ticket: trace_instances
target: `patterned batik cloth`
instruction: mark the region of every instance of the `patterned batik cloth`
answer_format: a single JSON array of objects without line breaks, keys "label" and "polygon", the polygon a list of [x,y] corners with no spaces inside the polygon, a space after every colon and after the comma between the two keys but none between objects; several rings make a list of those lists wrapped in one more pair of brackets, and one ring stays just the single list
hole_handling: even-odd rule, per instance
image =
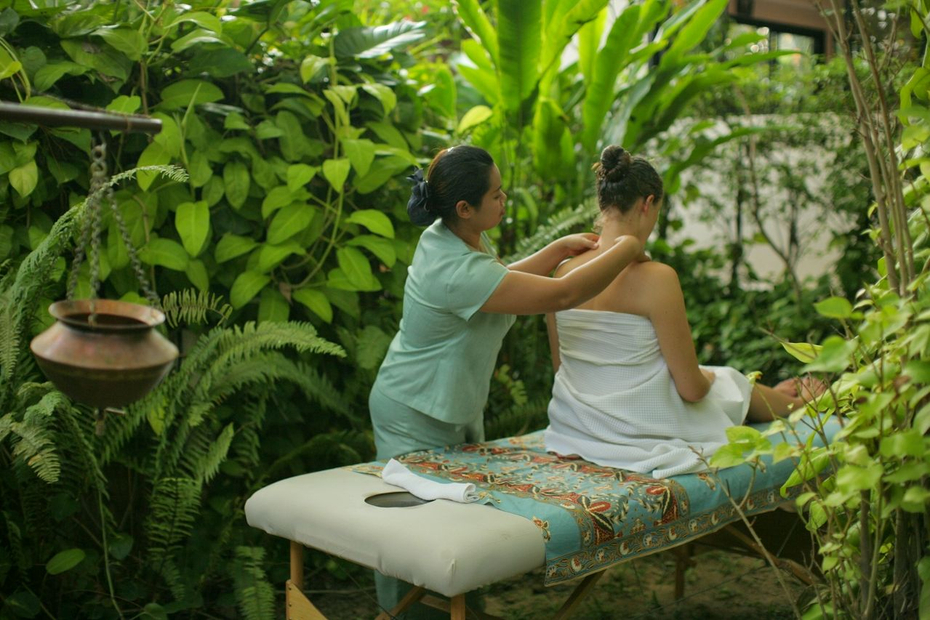
[{"label": "patterned batik cloth", "polygon": [[[795,460],[787,459],[774,464],[770,457],[763,457],[764,467],[742,465],[726,469],[657,479],[641,474],[592,464],[574,456],[563,456],[546,452],[541,431],[522,436],[411,453],[396,458],[411,471],[432,480],[475,483],[481,502],[534,521],[546,543],[545,585],[553,585],[602,570],[620,562],[678,546],[715,531],[741,518],[727,494],[739,503],[747,516],[770,511],[792,500],[801,487],[792,487],[784,498],[779,489],[795,469]],[[358,473],[379,475],[386,461],[377,461],[350,467]],[[831,422],[824,431],[829,439],[840,427]],[[774,444],[785,440],[773,435],[769,440]],[[814,436],[814,445],[823,445],[820,436]]]}]

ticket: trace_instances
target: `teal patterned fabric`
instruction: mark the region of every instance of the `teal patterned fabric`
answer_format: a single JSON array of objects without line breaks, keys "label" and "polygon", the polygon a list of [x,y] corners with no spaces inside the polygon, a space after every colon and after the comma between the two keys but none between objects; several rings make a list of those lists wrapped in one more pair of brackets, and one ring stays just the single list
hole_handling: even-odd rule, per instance
[{"label": "teal patterned fabric", "polygon": [[[741,518],[726,494],[742,503],[742,511],[748,516],[772,510],[792,500],[799,487],[785,499],[779,491],[796,466],[791,458],[775,464],[766,456],[764,469],[743,465],[722,470],[657,479],[627,471],[595,465],[574,456],[562,456],[545,452],[541,431],[522,436],[411,453],[398,458],[410,471],[439,482],[474,482],[482,502],[534,521],[546,543],[545,585],[553,585],[602,570],[620,562],[678,546],[712,532]],[[384,460],[351,467],[356,472],[380,475]],[[840,427],[831,422],[824,429],[829,439]],[[822,446],[821,437],[815,434],[813,442]],[[774,444],[782,440],[773,435],[769,440]]]}]

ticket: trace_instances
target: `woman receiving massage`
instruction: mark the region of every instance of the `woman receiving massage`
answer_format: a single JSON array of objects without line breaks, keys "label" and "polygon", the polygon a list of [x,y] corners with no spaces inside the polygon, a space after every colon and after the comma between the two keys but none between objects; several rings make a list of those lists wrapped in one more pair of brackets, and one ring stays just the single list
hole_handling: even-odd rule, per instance
[{"label": "woman receiving massage", "polygon": [[[752,383],[733,367],[699,367],[678,276],[672,267],[656,262],[632,262],[600,293],[578,307],[547,315],[555,376],[545,440],[547,450],[564,455],[574,454],[597,464],[648,474],[658,478],[705,470],[705,461],[727,441],[725,429],[745,422],[767,422],[805,404],[797,390],[811,397],[818,387],[784,382],[776,388]],[[599,164],[595,164],[597,197],[600,210],[601,238],[600,247],[560,264],[554,276],[565,277],[611,249],[612,240],[632,235],[644,243],[655,226],[663,200],[662,178],[643,157],[633,157],[618,145],[604,149]]]}]

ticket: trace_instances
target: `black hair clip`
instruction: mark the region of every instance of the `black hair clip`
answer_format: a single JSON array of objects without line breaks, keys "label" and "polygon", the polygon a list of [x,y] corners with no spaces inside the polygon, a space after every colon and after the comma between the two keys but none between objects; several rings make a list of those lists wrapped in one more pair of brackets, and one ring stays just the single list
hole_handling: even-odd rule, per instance
[{"label": "black hair clip", "polygon": [[414,207],[429,212],[428,206],[430,194],[429,185],[427,181],[424,177],[422,169],[416,169],[413,174],[405,178],[413,184],[412,194],[407,208]]}]

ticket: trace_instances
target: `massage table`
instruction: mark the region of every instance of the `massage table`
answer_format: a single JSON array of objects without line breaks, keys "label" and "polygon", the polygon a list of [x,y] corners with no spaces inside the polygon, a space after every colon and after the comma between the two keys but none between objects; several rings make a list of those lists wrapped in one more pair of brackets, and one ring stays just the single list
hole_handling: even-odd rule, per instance
[{"label": "massage table", "polygon": [[[739,466],[723,470],[660,479],[588,463],[575,456],[561,456],[545,452],[541,431],[523,436],[412,453],[397,458],[412,472],[432,480],[474,483],[481,500],[470,504],[443,500],[425,502],[380,479],[384,460],[281,479],[251,495],[244,508],[249,525],[290,541],[290,578],[286,584],[286,619],[313,620],[325,618],[303,594],[303,549],[308,546],[415,585],[393,610],[385,610],[377,619],[395,617],[417,601],[449,612],[452,620],[466,619],[465,593],[545,566],[545,585],[581,580],[554,618],[567,618],[607,568],[621,562],[671,549],[676,554],[676,599],[683,595],[685,569],[691,565],[696,543],[755,551],[810,584],[816,578],[803,565],[811,563],[808,556],[776,557],[742,523],[758,515],[767,525],[752,530],[776,532],[783,540],[788,525],[800,523],[795,514],[777,509],[792,506],[798,486],[783,497],[779,489],[796,466],[790,459],[774,464],[763,456],[764,467]],[[491,617],[468,609],[468,617]],[[809,543],[803,526],[793,528]]]}]

